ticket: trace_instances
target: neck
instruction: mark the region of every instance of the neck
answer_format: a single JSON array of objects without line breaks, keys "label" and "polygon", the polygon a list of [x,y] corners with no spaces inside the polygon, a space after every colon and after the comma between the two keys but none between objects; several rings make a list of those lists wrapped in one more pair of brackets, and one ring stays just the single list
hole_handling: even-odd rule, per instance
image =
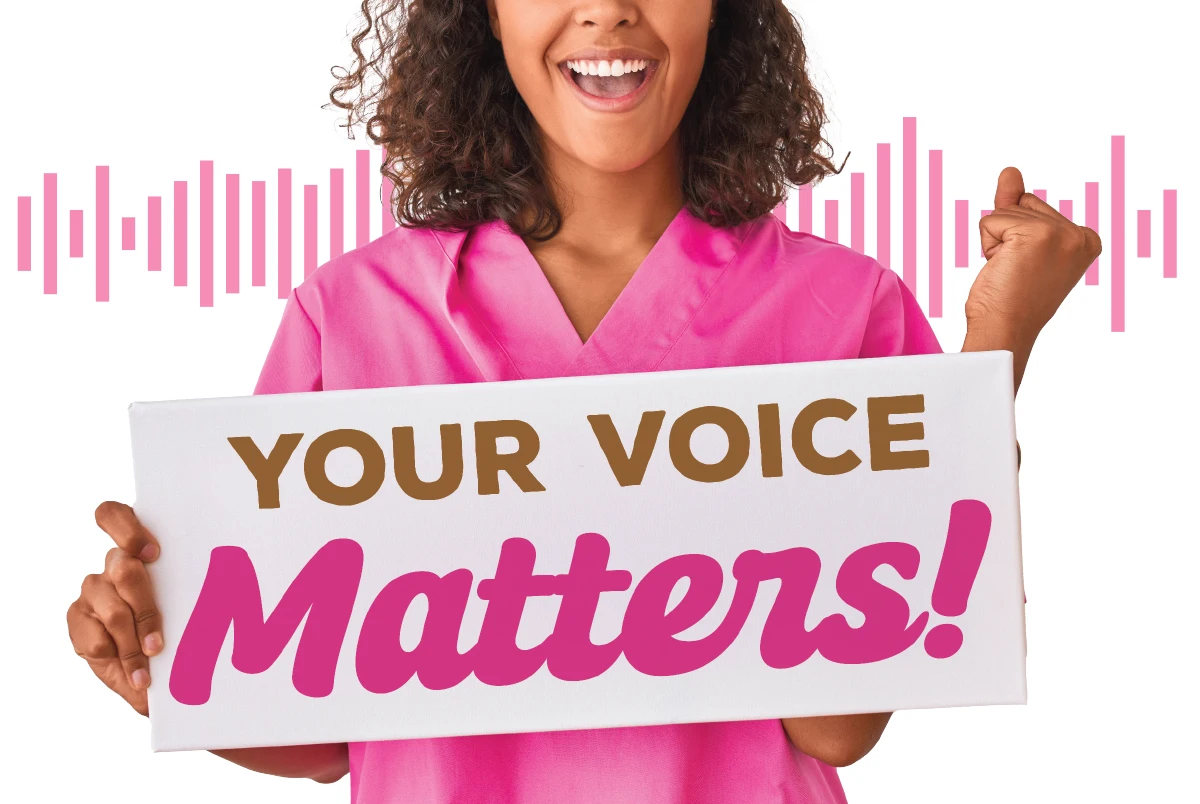
[{"label": "neck", "polygon": [[632,170],[617,173],[598,170],[547,144],[544,157],[552,196],[563,215],[563,224],[557,235],[545,244],[529,242],[533,250],[550,243],[584,253],[600,254],[624,251],[646,243],[655,243],[683,206],[682,177],[679,165],[679,142],[676,134],[656,155]]}]

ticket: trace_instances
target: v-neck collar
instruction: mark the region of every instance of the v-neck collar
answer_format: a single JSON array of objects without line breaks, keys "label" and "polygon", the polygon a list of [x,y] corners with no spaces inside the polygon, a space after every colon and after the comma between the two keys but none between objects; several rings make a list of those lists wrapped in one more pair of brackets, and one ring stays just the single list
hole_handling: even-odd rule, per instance
[{"label": "v-neck collar", "polygon": [[456,269],[459,287],[473,316],[487,328],[521,379],[654,370],[686,329],[727,267],[734,261],[753,221],[729,228],[713,227],[684,208],[675,216],[587,341],[582,342],[542,269],[522,239],[503,220],[492,220],[461,232],[435,232],[447,256]]}]

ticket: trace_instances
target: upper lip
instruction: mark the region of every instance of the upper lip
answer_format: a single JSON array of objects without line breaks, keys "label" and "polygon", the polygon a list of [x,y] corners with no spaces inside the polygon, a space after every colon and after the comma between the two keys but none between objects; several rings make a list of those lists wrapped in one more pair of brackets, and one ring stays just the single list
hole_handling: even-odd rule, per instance
[{"label": "upper lip", "polygon": [[638,60],[657,61],[654,57],[647,52],[634,48],[625,47],[613,49],[589,48],[575,51],[560,60],[560,64],[570,61],[578,61],[585,60],[589,61]]}]

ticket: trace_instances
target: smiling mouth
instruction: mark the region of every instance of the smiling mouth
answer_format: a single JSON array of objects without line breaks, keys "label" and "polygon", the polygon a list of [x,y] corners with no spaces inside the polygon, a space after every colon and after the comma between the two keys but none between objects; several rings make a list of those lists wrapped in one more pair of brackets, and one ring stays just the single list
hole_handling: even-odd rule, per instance
[{"label": "smiling mouth", "polygon": [[647,81],[656,63],[652,60],[615,60],[609,61],[587,60],[569,60],[560,65],[569,77],[583,92],[597,98],[610,100],[624,97],[633,94]]}]

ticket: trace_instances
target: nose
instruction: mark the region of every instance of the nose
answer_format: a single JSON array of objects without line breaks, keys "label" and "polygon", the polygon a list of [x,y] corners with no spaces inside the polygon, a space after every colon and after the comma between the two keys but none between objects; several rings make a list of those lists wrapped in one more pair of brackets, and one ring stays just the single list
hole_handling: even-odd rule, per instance
[{"label": "nose", "polygon": [[577,5],[574,17],[576,24],[607,31],[623,27],[630,27],[636,24],[639,18],[637,3],[629,0],[585,0]]}]

